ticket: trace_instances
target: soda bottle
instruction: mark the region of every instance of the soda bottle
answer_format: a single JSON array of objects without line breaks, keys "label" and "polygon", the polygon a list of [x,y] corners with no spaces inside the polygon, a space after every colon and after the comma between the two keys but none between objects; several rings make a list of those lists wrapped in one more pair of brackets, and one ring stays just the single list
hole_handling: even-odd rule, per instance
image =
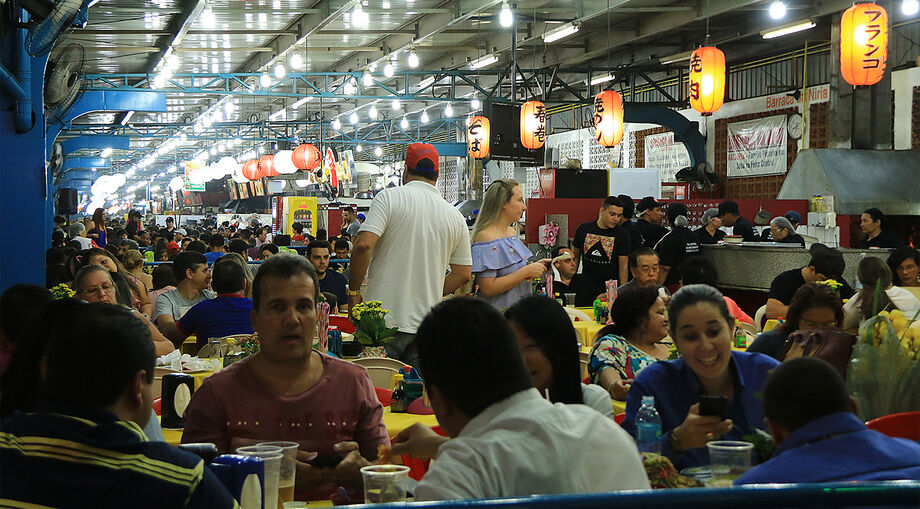
[{"label": "soda bottle", "polygon": [[[654,396],[647,395],[642,397],[642,403],[636,417],[636,424],[637,430],[636,441],[642,451],[660,454],[660,446],[659,442],[661,435],[661,422],[660,417],[654,405]],[[654,444],[651,448],[648,444]]]}]

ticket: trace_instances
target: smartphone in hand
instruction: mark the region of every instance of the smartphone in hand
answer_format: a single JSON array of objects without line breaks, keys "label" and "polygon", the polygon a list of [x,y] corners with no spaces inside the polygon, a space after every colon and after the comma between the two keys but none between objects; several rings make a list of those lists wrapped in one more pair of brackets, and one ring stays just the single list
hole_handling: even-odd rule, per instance
[{"label": "smartphone in hand", "polygon": [[702,395],[701,394],[699,404],[699,412],[701,416],[715,416],[723,419],[726,418],[728,399],[724,396]]}]

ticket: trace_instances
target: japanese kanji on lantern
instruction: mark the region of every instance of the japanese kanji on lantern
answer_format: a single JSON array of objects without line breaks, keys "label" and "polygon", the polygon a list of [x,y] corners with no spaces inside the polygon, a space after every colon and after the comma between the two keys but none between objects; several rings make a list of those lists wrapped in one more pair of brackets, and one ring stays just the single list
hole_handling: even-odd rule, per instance
[{"label": "japanese kanji on lantern", "polygon": [[250,159],[243,164],[241,171],[242,175],[246,178],[250,180],[257,180],[263,177],[259,168],[259,159]]},{"label": "japanese kanji on lantern", "polygon": [[313,170],[319,166],[321,159],[321,155],[319,149],[315,146],[311,144],[302,144],[294,150],[292,157],[293,164],[300,170]]},{"label": "japanese kanji on lantern", "polygon": [[483,116],[475,116],[470,119],[467,129],[467,133],[468,151],[471,157],[478,159],[482,159],[489,156],[491,128],[489,119]]},{"label": "japanese kanji on lantern", "polygon": [[538,149],[543,146],[546,138],[546,112],[544,104],[539,101],[528,101],[523,104],[521,109],[520,124],[520,130],[521,140],[524,147],[531,150]]},{"label": "japanese kanji on lantern", "polygon": [[849,8],[843,13],[840,31],[841,36],[840,47],[841,75],[849,83],[854,86],[874,85],[882,79],[886,67],[888,48],[888,15],[884,8],[872,3],[860,3]]},{"label": "japanese kanji on lantern", "polygon": [[689,78],[689,95],[691,107],[706,117],[721,108],[723,102],[726,77],[725,57],[722,51],[714,47],[700,47],[691,54]]},{"label": "japanese kanji on lantern", "polygon": [[624,114],[622,98],[620,94],[612,90],[608,90],[597,94],[594,101],[593,117],[595,129],[595,138],[600,145],[607,147],[612,147],[620,143],[623,137],[624,127]]}]

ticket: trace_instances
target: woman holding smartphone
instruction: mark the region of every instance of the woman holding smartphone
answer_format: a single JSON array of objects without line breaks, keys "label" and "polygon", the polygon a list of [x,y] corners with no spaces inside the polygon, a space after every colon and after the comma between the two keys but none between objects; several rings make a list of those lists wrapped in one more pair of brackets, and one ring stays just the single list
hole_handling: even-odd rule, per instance
[{"label": "woman holding smartphone", "polygon": [[[715,440],[739,440],[756,429],[765,429],[763,405],[759,395],[770,370],[778,364],[776,360],[761,354],[733,351],[731,347],[734,321],[720,292],[706,285],[691,285],[683,287],[671,297],[668,307],[670,332],[681,357],[675,360],[655,363],[638,374],[627,396],[626,416],[622,427],[636,437],[636,418],[643,396],[653,396],[661,421],[661,438],[657,443],[639,445],[640,450],[660,449],[662,455],[667,456],[677,469],[710,464],[706,443]],[[714,404],[724,398],[724,405]]]},{"label": "woman holding smartphone", "polygon": [[478,290],[478,295],[501,311],[523,298],[532,295],[531,281],[541,276],[549,270],[551,259],[545,259],[532,263],[527,263],[533,255],[520,239],[516,228],[510,225],[520,220],[526,208],[521,187],[514,179],[497,179],[490,184],[484,196],[482,207],[472,230],[472,270]]}]

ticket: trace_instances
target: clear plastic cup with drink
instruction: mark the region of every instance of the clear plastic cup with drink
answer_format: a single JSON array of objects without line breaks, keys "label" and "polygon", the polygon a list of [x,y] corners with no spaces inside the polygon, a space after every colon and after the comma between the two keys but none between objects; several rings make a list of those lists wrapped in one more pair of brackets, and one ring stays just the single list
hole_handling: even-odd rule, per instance
[{"label": "clear plastic cup with drink", "polygon": [[728,487],[732,485],[733,481],[739,477],[751,467],[751,462],[753,447],[752,443],[740,441],[729,441],[715,441],[707,443],[710,460],[711,476],[708,487]]},{"label": "clear plastic cup with drink", "polygon": [[363,479],[365,503],[377,503],[400,502],[405,501],[407,496],[406,485],[408,478],[409,467],[401,465],[373,465],[360,468]]},{"label": "clear plastic cup with drink", "polygon": [[296,457],[299,446],[298,442],[280,441],[258,443],[258,445],[280,447],[282,450],[283,457],[281,461],[279,477],[279,484],[278,507],[282,508],[284,503],[293,501],[295,488],[296,466]]},{"label": "clear plastic cup with drink", "polygon": [[264,477],[263,494],[264,508],[269,509],[278,507],[280,473],[282,458],[284,457],[282,448],[276,446],[255,445],[237,448],[237,454],[262,457],[264,464]]}]

